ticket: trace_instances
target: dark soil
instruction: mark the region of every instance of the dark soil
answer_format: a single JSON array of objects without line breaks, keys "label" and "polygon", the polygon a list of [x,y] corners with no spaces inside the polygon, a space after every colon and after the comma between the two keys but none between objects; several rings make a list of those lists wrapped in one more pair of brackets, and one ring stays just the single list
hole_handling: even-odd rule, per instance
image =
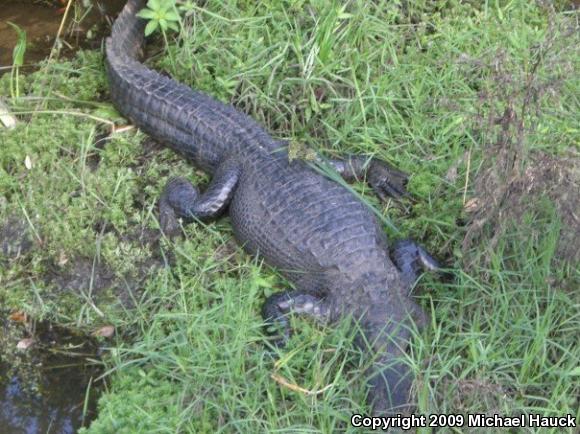
[{"label": "dark soil", "polygon": [[10,216],[5,221],[0,224],[0,258],[11,259],[17,259],[26,253],[33,247],[33,243],[29,233],[29,228],[27,222],[24,220],[19,219],[14,216]]}]

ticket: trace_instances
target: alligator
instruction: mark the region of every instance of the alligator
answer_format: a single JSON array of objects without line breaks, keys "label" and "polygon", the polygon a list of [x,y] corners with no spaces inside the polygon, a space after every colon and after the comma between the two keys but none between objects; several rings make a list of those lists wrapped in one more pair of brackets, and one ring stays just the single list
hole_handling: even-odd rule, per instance
[{"label": "alligator", "polygon": [[[371,355],[365,375],[368,385],[367,399],[373,415],[395,414],[412,408],[410,393],[414,375],[403,359],[413,328],[426,325],[427,315],[408,295],[421,270],[438,268],[437,261],[413,240],[400,241],[389,248],[385,233],[372,211],[349,189],[317,170],[308,161],[289,159],[287,142],[275,139],[253,119],[233,107],[149,69],[139,61],[144,43],[144,20],[136,15],[146,2],[139,0],[129,0],[115,21],[106,43],[106,63],[112,101],[119,112],[152,138],[163,143],[212,176],[210,183],[203,193],[184,178],[171,178],[165,187],[159,201],[159,220],[161,229],[171,234],[183,223],[208,220],[228,212],[236,240],[249,254],[258,255],[288,279],[294,289],[274,294],[264,302],[263,312],[265,323],[277,330],[278,343],[283,344],[290,334],[289,314],[301,314],[325,323],[335,323],[340,320],[355,320],[358,328],[355,341],[364,353]],[[325,160],[326,164],[348,181],[366,180],[381,199],[404,197],[407,175],[379,159],[350,155],[343,159]]]}]

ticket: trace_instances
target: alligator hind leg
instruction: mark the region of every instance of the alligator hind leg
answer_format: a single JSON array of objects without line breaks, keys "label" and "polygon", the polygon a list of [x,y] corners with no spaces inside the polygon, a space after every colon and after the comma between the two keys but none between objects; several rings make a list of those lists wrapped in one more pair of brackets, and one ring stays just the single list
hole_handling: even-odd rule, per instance
[{"label": "alligator hind leg", "polygon": [[385,162],[375,158],[367,158],[360,156],[349,156],[345,159],[337,159],[325,160],[327,164],[331,165],[345,180],[351,182],[366,179],[377,195],[381,200],[386,201],[388,197],[399,198],[407,195],[405,185],[408,179],[408,175]]},{"label": "alligator hind leg", "polygon": [[216,217],[224,211],[233,196],[241,171],[238,165],[232,161],[227,161],[219,166],[207,190],[201,194],[197,188],[184,178],[173,178],[166,185],[159,202],[160,218],[160,226],[165,233],[172,234],[179,230],[178,218],[182,218],[185,222],[189,223],[195,220],[204,220]]},{"label": "alligator hind leg", "polygon": [[439,263],[422,247],[414,241],[407,239],[396,242],[393,248],[392,258],[400,272],[405,282],[409,287],[414,284],[418,276],[418,272],[422,269],[434,271],[440,269]]},{"label": "alligator hind leg", "polygon": [[320,322],[328,322],[330,315],[330,310],[328,305],[324,299],[303,291],[285,291],[283,292],[274,294],[267,299],[264,304],[262,310],[263,319],[266,321],[267,333],[271,335],[279,335],[271,342],[276,346],[283,346],[290,337],[291,332],[288,314],[302,314],[311,317]]}]

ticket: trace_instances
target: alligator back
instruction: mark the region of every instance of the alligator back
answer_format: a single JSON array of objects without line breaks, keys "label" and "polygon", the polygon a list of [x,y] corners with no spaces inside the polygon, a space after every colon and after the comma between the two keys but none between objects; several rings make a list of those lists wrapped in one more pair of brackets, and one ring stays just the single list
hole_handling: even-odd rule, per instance
[{"label": "alligator back", "polygon": [[106,61],[112,100],[118,110],[146,133],[181,153],[196,165],[210,173],[214,172],[217,166],[225,157],[241,151],[245,153],[271,149],[280,145],[253,120],[230,105],[226,105],[207,95],[180,84],[149,69],[138,62],[144,40],[143,33],[145,22],[135,14],[144,6],[145,0],[129,0],[125,7],[113,25],[112,34],[106,41]]},{"label": "alligator back", "polygon": [[[388,267],[394,268],[388,254],[388,247],[383,233],[371,210],[341,185],[315,172],[304,161],[295,161],[289,164],[286,152],[266,154],[256,154],[244,160],[244,171],[229,208],[232,224],[237,239],[250,253],[257,253],[267,259],[268,263],[277,267],[300,289],[328,296],[341,306],[340,310],[350,310],[354,306],[363,305],[360,292],[352,289],[353,282],[365,273],[373,272],[383,276],[388,274]],[[384,293],[389,290],[385,284]]]}]

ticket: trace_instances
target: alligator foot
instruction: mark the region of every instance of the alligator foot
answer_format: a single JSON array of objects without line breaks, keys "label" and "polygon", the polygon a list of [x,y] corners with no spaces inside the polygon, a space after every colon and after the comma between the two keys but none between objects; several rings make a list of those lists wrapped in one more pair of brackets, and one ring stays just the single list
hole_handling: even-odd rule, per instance
[{"label": "alligator foot", "polygon": [[418,273],[421,269],[430,270],[439,270],[440,266],[438,262],[422,247],[412,240],[406,239],[397,242],[393,248],[392,258],[401,273],[402,277],[409,287],[415,283]]},{"label": "alligator foot", "polygon": [[346,181],[350,181],[366,179],[377,195],[382,201],[386,201],[390,197],[397,199],[408,195],[405,188],[406,183],[408,179],[408,175],[385,162],[379,159],[371,158],[371,159],[359,156],[350,156],[344,160],[338,159],[326,160]]},{"label": "alligator foot", "polygon": [[160,226],[163,232],[168,235],[175,235],[179,233],[180,225],[178,219],[183,213],[183,209],[178,209],[179,205],[185,203],[195,203],[199,196],[199,190],[188,181],[182,178],[172,178],[167,183],[159,202],[159,218]]},{"label": "alligator foot", "polygon": [[159,203],[161,229],[168,235],[173,235],[179,231],[178,217],[182,219],[187,223],[197,220],[204,220],[216,217],[224,211],[233,196],[240,174],[239,167],[232,161],[228,160],[218,168],[208,188],[203,194],[187,180],[183,178],[173,178],[167,183]]},{"label": "alligator foot", "polygon": [[301,314],[309,316],[320,322],[327,322],[330,315],[330,310],[324,299],[302,291],[285,291],[270,296],[265,302],[262,309],[262,313],[263,317],[266,322],[266,332],[274,337],[272,344],[277,347],[283,347],[290,337],[291,331],[288,316],[290,314]]},{"label": "alligator foot", "polygon": [[375,159],[373,159],[370,164],[367,175],[367,180],[377,195],[382,201],[386,201],[389,196],[397,199],[408,195],[405,186],[408,179],[408,175],[385,162]]}]

